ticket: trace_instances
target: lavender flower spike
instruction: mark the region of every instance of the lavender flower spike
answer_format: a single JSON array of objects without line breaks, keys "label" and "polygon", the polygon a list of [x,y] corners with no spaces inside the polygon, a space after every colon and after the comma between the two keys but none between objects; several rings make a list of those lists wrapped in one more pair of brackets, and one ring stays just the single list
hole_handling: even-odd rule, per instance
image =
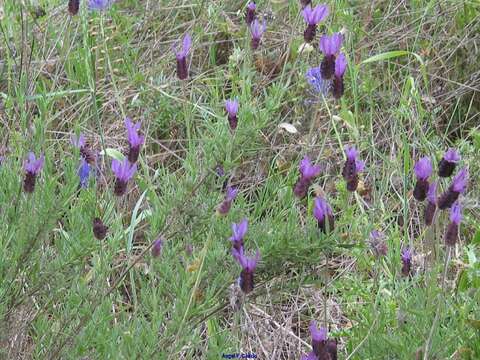
[{"label": "lavender flower spike", "polygon": [[356,191],[358,184],[358,173],[364,171],[365,163],[358,158],[359,153],[355,147],[351,146],[346,146],[345,151],[347,159],[342,170],[342,174],[347,184],[347,190],[352,192]]},{"label": "lavender flower spike", "polygon": [[307,354],[302,355],[300,360],[318,360],[318,359],[314,352],[313,351]]},{"label": "lavender flower spike", "polygon": [[434,216],[436,211],[437,203],[437,184],[436,182],[432,182],[429,186],[427,194],[427,205],[425,209],[425,223],[428,227],[429,226],[433,223]]},{"label": "lavender flower spike", "polygon": [[256,6],[255,2],[251,1],[247,4],[246,13],[245,22],[246,20],[247,25],[250,25],[254,20],[256,16]]},{"label": "lavender flower spike", "polygon": [[311,332],[313,353],[316,359],[321,360],[332,360],[337,359],[337,345],[335,339],[327,339],[327,329],[323,327],[317,328],[315,321],[312,320],[309,326],[310,334]]},{"label": "lavender flower spike", "polygon": [[341,52],[335,61],[335,67],[334,76],[332,84],[332,91],[334,98],[338,99],[342,97],[344,93],[344,83],[343,76],[346,70],[347,62],[345,55]]},{"label": "lavender flower spike", "polygon": [[122,162],[115,159],[112,160],[112,170],[116,177],[116,181],[114,191],[115,195],[120,196],[124,195],[126,191],[128,181],[132,178],[135,173],[137,169],[137,165],[129,162],[126,157]]},{"label": "lavender flower spike", "polygon": [[438,173],[439,177],[450,177],[455,169],[456,165],[461,159],[461,157],[458,152],[454,149],[450,149],[445,152],[445,153],[439,164]]},{"label": "lavender flower spike", "polygon": [[456,202],[460,194],[465,192],[468,182],[469,175],[468,168],[464,167],[466,168],[461,169],[454,178],[449,188],[441,196],[438,200],[438,208],[442,210],[449,208]]},{"label": "lavender flower spike", "polygon": [[81,188],[85,188],[88,186],[88,182],[91,168],[86,160],[82,158],[80,166],[78,170],[78,175],[80,179],[80,184],[79,184]]},{"label": "lavender flower spike", "polygon": [[134,163],[138,160],[140,148],[146,138],[138,133],[141,125],[140,121],[134,124],[128,116],[125,120],[125,124],[127,131],[127,135],[129,144],[129,148],[128,159],[130,163]]},{"label": "lavender flower spike", "polygon": [[341,33],[334,33],[332,36],[324,35],[320,38],[320,49],[324,55],[324,58],[320,66],[323,79],[331,79],[335,72],[335,60],[336,56],[339,52],[343,41],[343,37]]},{"label": "lavender flower spike", "polygon": [[93,221],[92,226],[92,230],[95,237],[99,240],[103,240],[106,236],[108,231],[108,227],[106,226],[100,218],[96,217]]},{"label": "lavender flower spike", "polygon": [[257,18],[250,25],[250,29],[252,38],[251,41],[251,46],[253,50],[256,50],[260,44],[261,38],[266,29],[266,23],[265,19],[261,25]]},{"label": "lavender flower spike", "polygon": [[160,256],[163,245],[164,239],[161,235],[160,237],[155,240],[152,246],[151,251],[152,257],[157,258]]},{"label": "lavender flower spike", "polygon": [[432,164],[430,158],[426,157],[422,157],[415,165],[414,170],[417,180],[413,193],[414,198],[420,201],[425,200],[429,186],[428,179],[432,173]]},{"label": "lavender flower spike", "polygon": [[88,6],[89,10],[101,11],[105,10],[110,6],[112,5],[113,1],[111,0],[89,0]]},{"label": "lavender flower spike", "polygon": [[316,165],[312,165],[312,164],[308,156],[305,156],[301,161],[299,167],[300,177],[297,181],[294,187],[294,193],[297,197],[302,198],[306,196],[308,191],[309,186],[310,186],[312,181],[319,175],[321,170],[320,166]]},{"label": "lavender flower spike", "polygon": [[69,0],[68,5],[68,10],[70,14],[70,15],[74,16],[78,13],[80,5],[80,0]]},{"label": "lavender flower spike", "polygon": [[239,250],[232,248],[232,254],[242,267],[243,269],[240,275],[239,283],[240,287],[246,295],[254,289],[254,272],[256,268],[257,264],[260,259],[260,254],[258,249],[254,258],[249,258],[244,255],[243,248]]},{"label": "lavender flower spike", "polygon": [[313,214],[318,223],[318,226],[322,232],[328,232],[334,229],[334,219],[333,212],[329,204],[321,197],[317,197],[314,201],[314,205]]},{"label": "lavender flower spike", "polygon": [[34,153],[30,152],[28,155],[28,160],[24,161],[24,166],[25,176],[24,181],[23,188],[26,193],[31,193],[35,190],[36,178],[42,169],[44,165],[45,158],[43,154],[37,159]]},{"label": "lavender flower spike", "polygon": [[79,149],[81,157],[90,164],[94,164],[95,162],[95,154],[88,148],[84,135],[80,133],[78,137],[76,135],[72,135],[70,140],[72,145]]},{"label": "lavender flower spike", "polygon": [[184,80],[188,78],[187,60],[186,59],[190,51],[192,41],[191,40],[191,36],[187,33],[184,37],[182,43],[182,48],[179,50],[174,50],[176,56],[177,64],[177,75],[180,80]]},{"label": "lavender flower spike", "polygon": [[239,224],[233,223],[231,227],[233,235],[229,238],[232,242],[233,248],[239,251],[243,248],[243,241],[246,233],[248,229],[248,219],[244,218]]},{"label": "lavender flower spike", "polygon": [[402,269],[402,275],[406,277],[407,277],[411,275],[412,255],[411,250],[408,248],[404,248],[401,253]]},{"label": "lavender flower spike", "polygon": [[324,96],[326,96],[330,88],[330,83],[328,80],[324,80],[321,75],[321,72],[320,67],[313,67],[308,69],[305,76],[307,81],[310,85],[315,93],[320,94]]},{"label": "lavender flower spike", "polygon": [[311,42],[315,36],[317,24],[323,20],[328,16],[329,10],[328,6],[324,4],[318,5],[312,9],[311,5],[307,5],[302,12],[304,19],[307,23],[307,27],[304,33],[304,40],[307,42]]},{"label": "lavender flower spike", "polygon": [[459,226],[462,219],[462,206],[458,202],[454,203],[450,210],[450,222],[447,227],[444,238],[446,246],[453,246],[457,243],[458,239],[459,230]]},{"label": "lavender flower spike", "polygon": [[386,256],[388,252],[388,247],[385,241],[385,235],[382,231],[374,230],[370,232],[369,239],[369,244],[374,253],[377,257],[384,256]]},{"label": "lavender flower spike", "polygon": [[239,107],[239,103],[237,99],[232,99],[234,100],[226,100],[225,103],[225,108],[228,114],[228,119],[231,130],[235,130],[237,126],[238,122],[237,116]]},{"label": "lavender flower spike", "polygon": [[217,208],[217,214],[220,215],[226,215],[230,211],[231,205],[233,201],[236,197],[238,193],[238,189],[234,188],[233,188],[229,186],[226,190],[226,194],[224,199]]}]

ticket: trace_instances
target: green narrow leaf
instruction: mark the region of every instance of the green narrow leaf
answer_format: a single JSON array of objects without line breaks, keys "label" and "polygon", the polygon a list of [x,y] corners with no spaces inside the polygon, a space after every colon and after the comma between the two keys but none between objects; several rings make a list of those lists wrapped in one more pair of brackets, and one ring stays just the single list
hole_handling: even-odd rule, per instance
[{"label": "green narrow leaf", "polygon": [[103,149],[100,153],[100,155],[105,155],[105,154],[112,158],[117,159],[115,160],[123,161],[123,160],[125,156],[119,151],[115,149],[111,148],[106,148],[104,152]]},{"label": "green narrow leaf", "polygon": [[374,62],[386,60],[394,58],[400,57],[411,54],[409,51],[403,50],[394,50],[396,51],[392,51],[379,54],[373,56],[363,61],[361,64],[366,64]]}]

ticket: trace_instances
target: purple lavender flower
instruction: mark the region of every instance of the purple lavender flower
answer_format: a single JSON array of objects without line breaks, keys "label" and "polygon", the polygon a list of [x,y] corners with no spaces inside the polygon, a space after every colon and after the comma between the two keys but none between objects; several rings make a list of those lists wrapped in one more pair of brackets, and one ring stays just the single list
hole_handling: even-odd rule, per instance
[{"label": "purple lavender flower", "polygon": [[304,8],[302,12],[304,19],[307,23],[307,27],[304,33],[304,40],[307,42],[311,42],[315,36],[317,24],[323,20],[328,16],[329,10],[328,6],[324,4],[320,5],[317,5],[313,10],[309,4]]},{"label": "purple lavender flower", "polygon": [[155,240],[152,246],[151,251],[152,257],[156,258],[160,256],[163,245],[164,239],[161,235],[160,237]]},{"label": "purple lavender flower", "polygon": [[318,359],[314,352],[313,351],[307,354],[302,355],[300,360],[318,360]]},{"label": "purple lavender flower", "polygon": [[225,197],[221,204],[217,207],[217,214],[222,215],[227,215],[231,207],[231,205],[233,201],[236,197],[238,193],[238,189],[230,187],[227,187]]},{"label": "purple lavender flower", "polygon": [[347,184],[347,190],[352,192],[356,191],[358,184],[358,173],[363,171],[365,166],[364,162],[358,158],[359,153],[355,147],[346,145],[345,150],[347,159],[342,170],[342,174]]},{"label": "purple lavender flower", "polygon": [[258,249],[254,258],[249,258],[244,255],[243,247],[239,250],[233,247],[232,252],[233,256],[242,267],[243,269],[240,275],[239,283],[242,290],[246,295],[254,289],[254,272],[256,268],[257,264],[260,259],[260,254]]},{"label": "purple lavender flower", "polygon": [[336,58],[335,63],[334,77],[332,84],[332,91],[334,98],[338,99],[342,97],[344,93],[344,85],[343,76],[346,70],[347,62],[345,55],[342,53]]},{"label": "purple lavender flower", "polygon": [[74,16],[78,13],[80,4],[80,0],[69,0],[68,5],[68,10],[70,14],[70,15]]},{"label": "purple lavender flower", "polygon": [[108,231],[108,228],[103,222],[100,218],[96,217],[93,221],[92,228],[94,236],[99,240],[103,240],[105,238]]},{"label": "purple lavender flower", "polygon": [[454,149],[450,149],[445,152],[445,153],[439,164],[438,173],[439,177],[450,177],[455,169],[456,165],[461,159],[461,157],[458,152]]},{"label": "purple lavender flower", "polygon": [[24,161],[24,166],[25,176],[24,181],[23,188],[26,193],[31,193],[35,190],[36,178],[42,169],[44,165],[45,158],[43,154],[37,159],[33,152],[29,152],[28,156],[28,160]]},{"label": "purple lavender flower", "polygon": [[322,94],[324,97],[327,94],[330,88],[330,83],[328,80],[324,80],[321,75],[321,72],[320,67],[312,67],[307,70],[306,77],[307,82],[310,84],[314,92],[318,94]]},{"label": "purple lavender flower", "polygon": [[191,36],[187,33],[184,37],[182,42],[182,46],[181,50],[175,49],[174,50],[176,56],[177,64],[177,75],[180,80],[184,80],[188,78],[187,60],[186,60],[190,50],[192,42],[191,40]]},{"label": "purple lavender flower", "polygon": [[79,136],[73,135],[71,137],[71,144],[77,148],[78,148],[82,157],[86,161],[92,166],[95,162],[95,155],[89,148],[86,143],[86,142],[85,138],[83,134],[79,134]]},{"label": "purple lavender flower", "polygon": [[321,231],[326,233],[334,229],[334,218],[332,209],[325,199],[319,197],[315,197],[314,203],[313,214],[318,223],[318,227],[319,227]]},{"label": "purple lavender flower", "polygon": [[265,19],[261,25],[257,18],[250,25],[250,30],[252,39],[251,40],[251,46],[253,50],[257,49],[260,43],[261,39],[262,36],[266,29],[266,23]]},{"label": "purple lavender flower", "polygon": [[311,332],[313,353],[318,360],[332,360],[337,359],[337,345],[335,339],[327,339],[327,329],[323,327],[317,328],[315,321],[312,320],[309,326],[310,334]]},{"label": "purple lavender flower", "polygon": [[225,103],[225,108],[228,114],[228,119],[231,130],[235,130],[237,126],[238,122],[237,116],[239,107],[239,103],[237,99],[232,99],[234,100],[226,100]]},{"label": "purple lavender flower", "polygon": [[322,78],[325,79],[331,79],[335,72],[335,60],[336,56],[339,52],[343,41],[343,37],[341,33],[334,33],[332,36],[324,35],[320,38],[320,49],[324,55],[324,58],[320,66]]},{"label": "purple lavender flower", "polygon": [[314,179],[319,175],[321,170],[320,166],[317,165],[313,166],[308,156],[305,156],[301,161],[299,166],[300,176],[296,183],[294,187],[294,193],[298,198],[303,198],[307,195],[308,189]]},{"label": "purple lavender flower", "polygon": [[382,231],[374,230],[370,232],[369,239],[369,244],[375,255],[378,257],[382,256],[386,256],[388,251],[388,247],[385,241],[385,235]]},{"label": "purple lavender flower", "polygon": [[431,161],[429,157],[424,157],[417,161],[414,167],[414,172],[417,179],[413,193],[414,198],[420,201],[425,200],[429,186],[428,179],[432,173],[432,165]]},{"label": "purple lavender flower", "polygon": [[451,207],[457,200],[460,194],[464,193],[467,187],[469,175],[468,168],[466,167],[461,169],[454,178],[451,185],[439,199],[437,205],[439,209],[443,210]]},{"label": "purple lavender flower", "polygon": [[408,248],[404,248],[401,253],[402,269],[402,275],[406,277],[410,276],[411,274],[412,258],[412,254],[410,249]]},{"label": "purple lavender flower", "polygon": [[233,223],[231,227],[233,235],[230,237],[230,241],[232,241],[233,248],[239,251],[243,248],[243,241],[246,233],[248,229],[248,219],[244,218],[239,224]]},{"label": "purple lavender flower", "polygon": [[80,186],[81,188],[85,188],[88,186],[88,182],[90,173],[90,168],[89,164],[84,160],[86,159],[81,159],[80,167],[79,167],[78,171],[78,175],[80,179]]},{"label": "purple lavender flower", "polygon": [[436,196],[437,188],[437,184],[436,182],[432,182],[429,186],[427,193],[427,205],[425,209],[425,222],[426,226],[430,226],[433,222],[434,216],[436,211],[437,203],[437,194]]},{"label": "purple lavender flower", "polygon": [[137,165],[129,162],[126,157],[122,162],[113,158],[112,163],[112,170],[116,177],[116,181],[114,191],[115,195],[120,196],[124,195],[126,191],[128,181],[132,178],[135,173],[137,169]]},{"label": "purple lavender flower", "polygon": [[129,144],[129,148],[128,159],[130,163],[134,163],[138,160],[140,148],[145,140],[145,136],[139,135],[139,131],[141,124],[139,121],[135,125],[128,116],[125,120],[125,124],[127,131],[127,135]]},{"label": "purple lavender flower", "polygon": [[250,1],[247,6],[246,11],[246,15],[245,19],[247,24],[250,25],[254,20],[256,16],[256,6],[255,2],[251,1]]},{"label": "purple lavender flower", "polygon": [[112,0],[89,0],[88,6],[89,10],[100,11],[106,10],[113,2]]},{"label": "purple lavender flower", "polygon": [[450,222],[447,227],[444,237],[445,243],[448,246],[453,246],[457,243],[458,239],[459,229],[460,222],[462,221],[462,209],[461,205],[456,201],[452,206],[450,210]]}]

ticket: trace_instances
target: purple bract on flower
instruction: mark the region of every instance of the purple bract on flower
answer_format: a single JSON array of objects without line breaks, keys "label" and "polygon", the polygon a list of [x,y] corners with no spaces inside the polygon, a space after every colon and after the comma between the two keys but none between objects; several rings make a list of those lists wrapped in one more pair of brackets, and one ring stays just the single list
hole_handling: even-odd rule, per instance
[{"label": "purple bract on flower", "polygon": [[78,175],[80,179],[80,186],[81,188],[85,188],[88,186],[88,182],[91,169],[90,170],[90,166],[86,160],[85,159],[81,159],[81,163],[79,168],[78,171]]},{"label": "purple bract on flower", "polygon": [[411,275],[412,258],[412,254],[410,249],[408,248],[404,248],[401,253],[402,267],[402,275],[406,277]]},{"label": "purple bract on flower", "polygon": [[139,134],[139,130],[141,125],[140,121],[134,124],[128,116],[125,120],[125,124],[127,131],[127,135],[129,144],[129,148],[128,159],[130,163],[134,163],[138,160],[140,148],[145,141],[145,137]]},{"label": "purple bract on flower", "polygon": [[425,223],[428,227],[429,226],[433,223],[434,216],[436,211],[437,203],[437,184],[436,182],[432,182],[429,186],[427,193],[427,205],[425,209]]},{"label": "purple bract on flower", "polygon": [[151,253],[153,255],[151,256],[156,258],[160,256],[163,245],[164,240],[162,236],[161,236],[155,240],[151,248]]},{"label": "purple bract on flower", "polygon": [[128,181],[132,178],[135,173],[137,169],[137,165],[129,162],[126,157],[123,161],[121,161],[114,159],[112,161],[112,170],[116,177],[115,189],[114,190],[115,195],[120,196],[125,194],[127,186]]},{"label": "purple bract on flower", "polygon": [[414,188],[413,195],[416,200],[421,201],[425,200],[429,186],[428,179],[432,173],[432,163],[429,157],[424,157],[417,161],[414,167],[414,172],[417,179],[416,183]]},{"label": "purple bract on flower", "polygon": [[234,248],[239,251],[243,248],[243,241],[245,236],[248,229],[248,219],[244,218],[239,224],[233,223],[231,227],[233,235],[229,238],[232,243],[233,247]]},{"label": "purple bract on flower", "polygon": [[323,79],[321,75],[321,71],[320,67],[313,67],[308,69],[305,76],[307,81],[311,86],[314,92],[318,94],[322,94],[324,97],[327,94],[330,88],[330,81],[326,80]]},{"label": "purple bract on flower", "polygon": [[70,141],[72,145],[79,149],[83,148],[84,147],[86,143],[84,135],[80,133],[78,136],[74,135],[72,135]]},{"label": "purple bract on flower", "polygon": [[83,134],[79,134],[78,138],[76,135],[72,135],[70,140],[72,145],[79,149],[81,155],[84,160],[91,165],[95,164],[96,158],[96,156],[87,146],[85,138]]},{"label": "purple bract on flower", "polygon": [[250,1],[247,6],[246,9],[246,15],[245,20],[248,25],[249,25],[255,20],[256,14],[256,6],[255,2],[251,1]]},{"label": "purple bract on flower", "polygon": [[321,231],[326,232],[332,231],[334,228],[334,218],[332,209],[325,199],[321,197],[315,197],[314,203],[313,214],[318,223],[318,227],[319,227]]},{"label": "purple bract on flower", "polygon": [[227,112],[228,116],[228,119],[231,130],[235,130],[237,126],[238,122],[237,116],[239,108],[239,103],[237,99],[232,99],[234,100],[226,100],[225,103],[225,108]]},{"label": "purple bract on flower", "polygon": [[452,175],[455,169],[456,165],[461,159],[461,157],[457,150],[453,149],[448,149],[445,153],[439,164],[438,173],[439,177],[448,177]]},{"label": "purple bract on flower", "polygon": [[328,16],[329,10],[327,5],[324,4],[315,6],[312,10],[311,5],[307,5],[302,12],[304,19],[307,23],[307,27],[304,33],[304,41],[308,42],[312,41],[315,36],[317,24],[323,20]]},{"label": "purple bract on flower", "polygon": [[246,295],[254,289],[254,272],[258,263],[260,259],[260,254],[258,249],[254,258],[249,258],[244,255],[243,246],[239,251],[235,248],[232,249],[232,255],[242,267],[243,269],[240,275],[239,283],[240,287]]},{"label": "purple bract on flower", "polygon": [[314,352],[313,351],[307,354],[302,355],[300,360],[318,360],[318,359]]},{"label": "purple bract on flower", "polygon": [[324,58],[320,66],[322,78],[325,79],[331,79],[335,72],[335,62],[336,56],[340,51],[341,45],[342,47],[343,37],[341,33],[334,33],[332,36],[324,35],[320,38],[320,49],[324,56]]},{"label": "purple bract on flower", "polygon": [[347,158],[342,171],[342,175],[345,180],[347,184],[347,190],[353,192],[357,189],[358,183],[358,173],[364,171],[365,163],[359,159],[359,153],[355,147],[346,145],[345,150],[346,158]]},{"label": "purple bract on flower", "polygon": [[321,168],[320,166],[312,164],[308,156],[305,156],[301,161],[299,166],[300,176],[296,183],[294,187],[294,193],[297,197],[302,198],[307,195],[308,189],[314,179],[320,174]]},{"label": "purple bract on flower", "polygon": [[262,36],[266,29],[266,22],[264,19],[261,25],[259,21],[260,20],[256,19],[250,24],[251,40],[251,46],[253,50],[257,49],[260,43],[261,39]]},{"label": "purple bract on flower", "polygon": [[464,167],[466,168],[461,169],[454,178],[451,185],[449,187],[440,197],[438,200],[438,208],[443,210],[451,207],[457,200],[460,194],[464,193],[467,187],[469,175],[468,168]]},{"label": "purple bract on flower", "polygon": [[342,97],[344,93],[344,83],[343,76],[346,70],[347,62],[345,55],[341,52],[340,55],[336,58],[335,63],[335,67],[333,80],[332,85],[332,91],[334,98],[338,99]]},{"label": "purple bract on flower", "polygon": [[226,192],[225,198],[224,199],[217,208],[217,213],[220,215],[226,215],[229,211],[231,207],[231,205],[233,201],[236,197],[238,193],[238,189],[230,187],[227,187]]},{"label": "purple bract on flower", "polygon": [[459,226],[462,220],[462,209],[461,205],[456,201],[452,206],[450,210],[450,222],[447,227],[444,238],[446,246],[453,246],[457,243],[458,239],[459,230]]},{"label": "purple bract on flower", "polygon": [[28,159],[24,162],[24,166],[25,175],[23,187],[26,193],[31,193],[34,191],[36,180],[37,175],[39,174],[42,169],[44,165],[45,158],[43,154],[37,159],[34,153],[30,152],[28,155]]},{"label": "purple bract on flower", "polygon": [[89,0],[88,5],[89,10],[101,11],[105,10],[112,5],[113,1],[114,0]]},{"label": "purple bract on flower", "polygon": [[177,64],[177,75],[180,80],[184,80],[188,78],[187,57],[190,51],[191,46],[192,42],[191,37],[188,33],[183,37],[182,45],[181,49],[175,49],[178,45],[174,47],[174,51],[176,56]]}]

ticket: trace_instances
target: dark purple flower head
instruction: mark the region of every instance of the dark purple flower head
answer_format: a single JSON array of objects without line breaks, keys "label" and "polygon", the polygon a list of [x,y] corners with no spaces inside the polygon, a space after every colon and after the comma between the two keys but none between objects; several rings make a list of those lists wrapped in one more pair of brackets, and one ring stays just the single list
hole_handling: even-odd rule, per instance
[{"label": "dark purple flower head", "polygon": [[402,267],[402,274],[403,276],[407,276],[411,275],[412,255],[411,250],[408,248],[404,248],[401,253]]},{"label": "dark purple flower head", "polygon": [[355,147],[346,145],[345,149],[346,157],[347,157],[346,161],[342,170],[342,175],[345,180],[347,184],[347,190],[352,191],[356,191],[358,184],[358,173],[364,171],[365,163],[359,159],[359,153]]},{"label": "dark purple flower head", "polygon": [[254,287],[254,272],[258,263],[260,259],[260,254],[258,249],[254,258],[249,258],[244,255],[243,247],[239,249],[233,248],[232,251],[232,255],[243,268],[240,275],[239,282],[240,287],[245,294],[246,294],[252,291]]},{"label": "dark purple flower head", "polygon": [[321,168],[319,165],[313,165],[310,160],[309,156],[305,156],[301,161],[299,166],[299,170],[302,177],[306,179],[311,180],[315,178],[320,174]]},{"label": "dark purple flower head", "polygon": [[79,10],[80,4],[80,0],[69,0],[68,5],[68,9],[70,14],[73,16],[77,14]]},{"label": "dark purple flower head", "polygon": [[410,262],[412,259],[412,255],[411,250],[407,247],[408,248],[404,248],[401,252],[401,256],[402,262]]},{"label": "dark purple flower head", "polygon": [[71,138],[71,144],[77,148],[80,149],[86,146],[84,145],[86,144],[84,135],[81,132],[78,137],[76,135],[72,135]]},{"label": "dark purple flower head", "polygon": [[462,208],[458,201],[454,203],[450,210],[450,221],[458,225],[459,225],[462,220]]},{"label": "dark purple flower head", "polygon": [[226,215],[229,211],[231,207],[232,202],[236,197],[238,193],[238,189],[228,186],[226,190],[226,194],[224,200],[220,204],[217,209],[218,214],[221,215]]},{"label": "dark purple flower head", "polygon": [[452,188],[455,192],[461,193],[465,192],[468,182],[469,175],[468,168],[466,167],[462,169],[461,169],[453,179]]},{"label": "dark purple flower head", "polygon": [[256,6],[255,2],[251,1],[250,1],[247,6],[246,11],[246,15],[245,19],[247,24],[250,25],[254,20],[256,16],[255,11],[256,13]]},{"label": "dark purple flower head", "polygon": [[334,73],[336,78],[342,78],[345,72],[347,64],[347,61],[345,55],[342,53],[341,52],[337,58],[336,57],[335,64],[335,71]]},{"label": "dark purple flower head", "polygon": [[164,238],[161,236],[155,240],[152,246],[151,251],[152,256],[155,257],[155,258],[160,256],[163,245]]},{"label": "dark purple flower head", "polygon": [[414,170],[415,174],[418,179],[425,180],[429,178],[432,173],[432,163],[429,157],[424,157],[419,160],[415,163]]},{"label": "dark purple flower head", "polygon": [[116,180],[114,193],[118,196],[125,194],[127,186],[128,181],[132,178],[135,173],[137,169],[137,165],[129,162],[126,157],[122,162],[115,159],[112,160],[112,170],[116,176]]},{"label": "dark purple flower head", "polygon": [[252,40],[251,45],[253,50],[257,49],[260,43],[261,38],[266,29],[266,22],[264,19],[261,25],[257,18],[250,25],[250,29]]},{"label": "dark purple flower head", "polygon": [[323,4],[315,6],[312,10],[311,5],[307,5],[303,10],[302,12],[304,19],[308,25],[316,25],[327,17],[329,13],[329,9],[327,5]]},{"label": "dark purple flower head", "polygon": [[330,231],[334,229],[334,218],[332,209],[328,203],[321,197],[317,197],[314,201],[313,215],[317,221],[319,229],[324,232]]},{"label": "dark purple flower head", "polygon": [[370,232],[369,239],[370,237],[369,244],[370,246],[376,256],[386,256],[388,251],[388,247],[385,241],[385,235],[382,231],[374,230]]},{"label": "dark purple flower head", "polygon": [[345,153],[348,161],[352,161],[355,165],[355,171],[358,172],[362,172],[364,169],[365,165],[364,161],[360,160],[359,157],[359,151],[353,146],[348,146],[348,144],[345,148]]},{"label": "dark purple flower head", "polygon": [[312,341],[318,342],[321,341],[326,341],[327,339],[327,329],[323,327],[317,328],[316,323],[313,319],[310,323],[309,328],[312,339]]},{"label": "dark purple flower head", "polygon": [[88,6],[89,10],[92,10],[101,11],[105,10],[112,5],[113,1],[114,0],[89,0]]},{"label": "dark purple flower head", "polygon": [[330,87],[330,82],[326,80],[323,79],[321,75],[321,71],[320,67],[313,67],[308,69],[305,76],[307,81],[311,86],[314,92],[318,94],[321,94],[325,96],[328,92]]},{"label": "dark purple flower head", "polygon": [[92,228],[94,236],[99,240],[103,240],[106,236],[108,231],[108,228],[103,222],[100,218],[97,217],[93,219],[93,221]]},{"label": "dark purple flower head", "polygon": [[187,32],[184,37],[182,41],[182,46],[179,50],[178,45],[178,44],[174,46],[174,50],[177,60],[185,59],[188,55],[190,51],[191,46],[192,42],[191,37]]},{"label": "dark purple flower head", "polygon": [[443,157],[439,163],[438,170],[438,175],[441,177],[447,177],[451,176],[455,169],[457,163],[461,158],[458,152],[454,149],[450,149],[445,152],[445,153]]},{"label": "dark purple flower head", "polygon": [[342,45],[343,39],[343,37],[341,33],[335,33],[330,36],[326,35],[323,35],[320,39],[320,43],[319,45],[320,49],[325,56],[334,56],[338,54]]},{"label": "dark purple flower head", "polygon": [[87,161],[86,161],[82,157],[80,166],[78,170],[78,175],[80,179],[80,186],[81,188],[85,188],[88,186],[88,182],[90,173],[90,166]]},{"label": "dark purple flower head", "polygon": [[233,233],[230,239],[232,241],[233,247],[239,251],[243,246],[243,241],[248,229],[248,219],[244,218],[239,224],[233,223],[231,227],[232,229],[232,233]]},{"label": "dark purple flower head", "polygon": [[42,154],[37,160],[35,155],[33,152],[29,152],[28,157],[28,161],[27,159],[24,163],[24,168],[25,172],[35,175],[39,175],[38,174],[42,169],[44,165],[45,158],[43,154]]},{"label": "dark purple flower head", "polygon": [[127,135],[130,149],[129,147],[128,159],[131,163],[135,163],[138,160],[140,148],[145,141],[145,137],[139,134],[139,130],[141,125],[140,121],[134,124],[128,116],[125,120],[125,124],[127,131]]},{"label": "dark purple flower head", "polygon": [[430,203],[436,204],[437,200],[437,184],[436,182],[432,182],[429,186],[427,194],[427,198]]}]

